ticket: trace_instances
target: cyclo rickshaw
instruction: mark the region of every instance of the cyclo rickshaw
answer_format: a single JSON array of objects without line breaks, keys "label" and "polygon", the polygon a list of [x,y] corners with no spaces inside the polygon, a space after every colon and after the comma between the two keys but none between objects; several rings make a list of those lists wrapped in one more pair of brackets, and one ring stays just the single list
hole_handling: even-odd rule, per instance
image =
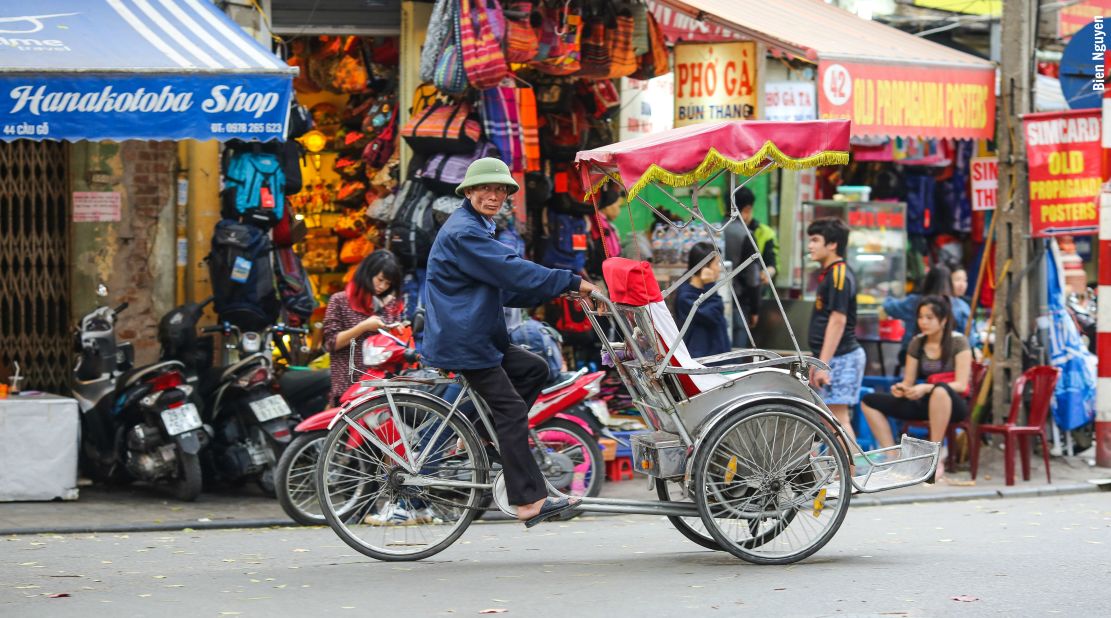
[{"label": "cyclo rickshaw", "polygon": [[[769,286],[794,347],[787,354],[761,349],[739,349],[712,357],[691,359],[682,340],[700,303],[726,289],[736,312],[742,310],[729,282],[751,265],[767,272],[760,250],[704,290],[683,325],[677,325],[664,304],[666,297],[717,255],[717,250],[662,292],[647,262],[611,257],[603,263],[607,291],[579,301],[650,431],[632,437],[633,468],[649,477],[659,500],[581,498],[580,512],[662,515],[690,541],[759,564],[788,564],[808,557],[827,543],[842,523],[854,493],[869,493],[922,483],[935,469],[940,445],[904,436],[899,446],[862,453],[808,383],[810,368],[829,368],[801,351],[774,286]],[[368,383],[378,388],[370,395],[348,403],[333,423],[316,470],[317,495],[328,523],[347,544],[365,555],[382,560],[418,560],[438,553],[456,541],[481,510],[487,490],[504,513],[516,514],[507,501],[501,473],[490,467],[498,448],[489,410],[460,377],[425,380],[398,378]],[[753,178],[777,166],[793,169],[844,164],[848,161],[849,121],[773,122],[727,121],[683,127],[579,153],[575,160],[586,186],[594,193],[608,180],[624,187],[630,209],[638,203],[660,214],[640,193],[650,183],[692,188],[690,207],[675,199],[675,206],[690,215],[678,228],[698,220],[719,245],[725,225],[741,216],[734,204],[722,224],[710,224],[698,206],[698,191],[725,171]],[[463,386],[462,395],[450,403],[420,389],[454,380]],[[407,511],[406,525],[386,525],[373,514],[389,505]],[[756,244],[746,225],[747,241]]]}]

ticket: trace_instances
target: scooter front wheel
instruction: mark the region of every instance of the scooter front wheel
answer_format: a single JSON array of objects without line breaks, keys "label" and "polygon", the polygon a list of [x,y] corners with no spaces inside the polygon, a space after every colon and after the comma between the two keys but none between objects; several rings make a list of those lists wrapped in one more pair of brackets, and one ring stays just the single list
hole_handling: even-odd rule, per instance
[{"label": "scooter front wheel", "polygon": [[[347,544],[366,556],[385,561],[413,561],[435,555],[456,541],[478,514],[483,494],[489,483],[489,464],[478,436],[459,410],[453,410],[435,398],[399,392],[389,399],[383,394],[343,414],[325,437],[316,471],[316,483],[320,507],[329,526]],[[353,502],[352,493],[360,494]]]}]

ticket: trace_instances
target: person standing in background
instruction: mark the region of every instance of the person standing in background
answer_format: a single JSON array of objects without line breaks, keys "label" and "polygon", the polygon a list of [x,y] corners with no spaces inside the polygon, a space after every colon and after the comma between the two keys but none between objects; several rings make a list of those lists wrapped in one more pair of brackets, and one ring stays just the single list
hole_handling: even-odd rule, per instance
[{"label": "person standing in background", "polygon": [[[774,229],[754,218],[754,207],[755,197],[752,191],[746,187],[738,187],[732,194],[733,203],[740,213],[740,220],[731,222],[725,227],[725,257],[736,267],[759,251],[767,268],[765,273],[758,262],[754,262],[734,278],[732,284],[740,305],[733,315],[733,347],[751,346],[741,320],[746,318],[750,330],[758,325],[760,305],[765,287],[774,278],[778,264],[777,238]],[[755,249],[742,226],[746,226],[756,244]]]}]

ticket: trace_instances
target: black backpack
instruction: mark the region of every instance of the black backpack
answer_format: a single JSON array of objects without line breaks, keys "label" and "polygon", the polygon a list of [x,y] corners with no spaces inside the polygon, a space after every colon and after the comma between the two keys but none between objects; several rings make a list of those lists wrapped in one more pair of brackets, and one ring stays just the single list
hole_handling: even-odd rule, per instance
[{"label": "black backpack", "polygon": [[275,322],[279,318],[281,303],[275,284],[275,273],[272,261],[272,248],[270,239],[266,231],[254,226],[226,219],[217,224],[212,237],[211,251],[208,261],[214,298],[214,307],[221,321],[227,321],[243,330],[258,331]]},{"label": "black backpack", "polygon": [[396,254],[406,268],[421,268],[425,266],[437,231],[434,215],[433,203],[436,196],[422,182],[411,180],[404,183],[397,197],[398,206],[388,231],[388,248]]}]

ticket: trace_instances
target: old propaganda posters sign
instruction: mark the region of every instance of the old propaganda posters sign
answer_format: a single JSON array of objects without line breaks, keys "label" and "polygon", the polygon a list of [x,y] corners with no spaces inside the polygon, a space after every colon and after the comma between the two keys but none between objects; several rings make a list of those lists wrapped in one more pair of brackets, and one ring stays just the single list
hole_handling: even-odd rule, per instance
[{"label": "old propaganda posters sign", "polygon": [[750,41],[740,42],[697,44],[679,44],[675,46],[675,128],[698,123],[725,120],[755,119],[757,106],[755,64],[756,44]]},{"label": "old propaganda posters sign", "polygon": [[994,69],[988,68],[945,68],[909,65],[885,65],[829,60],[820,60],[818,72],[819,117],[823,119],[845,118],[852,120],[852,135],[908,136],[936,138],[991,139],[994,133],[995,87]]},{"label": "old propaganda posters sign", "polygon": [[1023,120],[1029,169],[1031,232],[1034,237],[1042,237],[1069,234],[1093,234],[1098,231],[1099,221],[1097,202],[1101,184],[1101,126],[1099,109],[1081,110],[1024,115]]}]

